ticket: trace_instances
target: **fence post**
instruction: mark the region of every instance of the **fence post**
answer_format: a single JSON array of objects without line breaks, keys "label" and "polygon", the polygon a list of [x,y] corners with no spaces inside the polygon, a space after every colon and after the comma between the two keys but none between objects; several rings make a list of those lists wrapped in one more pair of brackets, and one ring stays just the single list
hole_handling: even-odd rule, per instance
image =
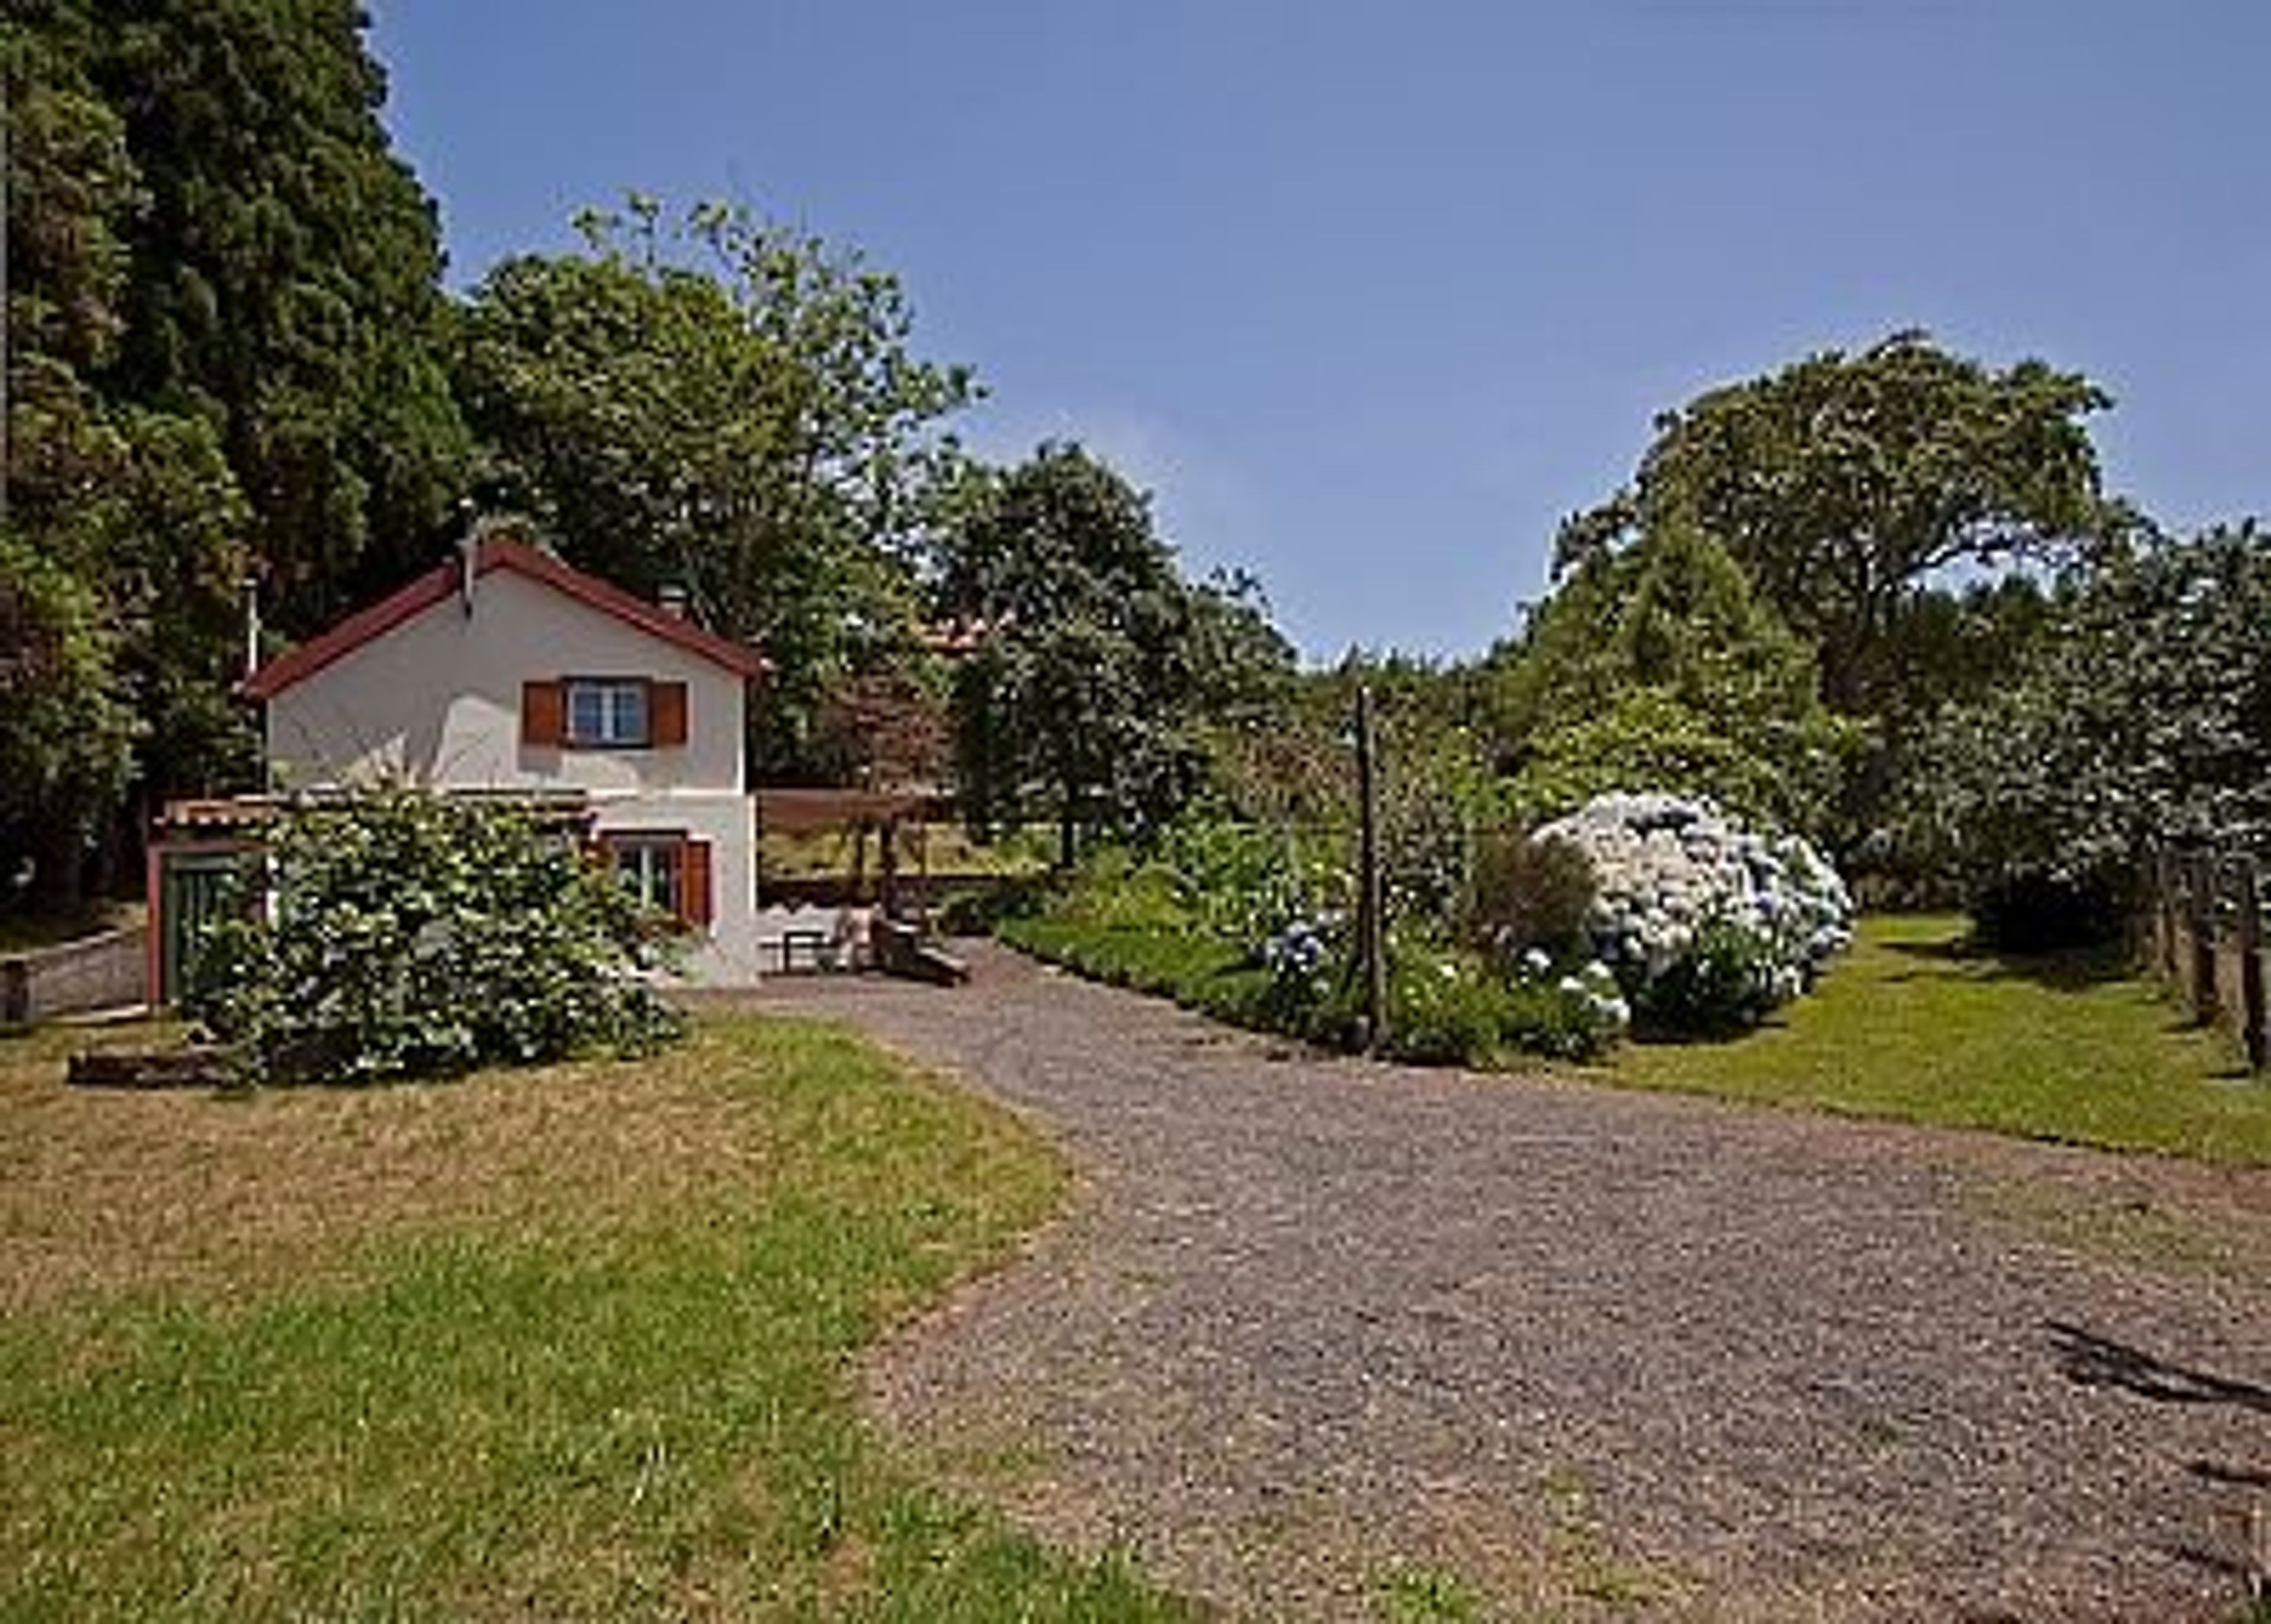
[{"label": "fence post", "polygon": [[1358,920],[1359,950],[1365,976],[1366,1017],[1365,1047],[1367,1053],[1378,1051],[1385,1039],[1385,942],[1384,889],[1381,881],[1378,835],[1378,779],[1373,700],[1369,684],[1359,684],[1357,694],[1356,733],[1360,810],[1359,891]]},{"label": "fence post", "polygon": [[2267,1033],[2266,997],[2262,958],[2260,869],[2256,860],[2249,855],[2239,860],[2237,934],[2239,954],[2240,1019],[2241,1038],[2251,1070],[2262,1071],[2271,1053],[2271,1033]]},{"label": "fence post", "polygon": [[2178,985],[2180,973],[2179,950],[2180,917],[2178,898],[2179,875],[2175,853],[2164,842],[2156,846],[2155,863],[2155,924],[2160,974],[2164,985]]},{"label": "fence post", "polygon": [[2190,959],[2187,987],[2195,1017],[2204,1024],[2214,1021],[2221,1004],[2216,985],[2215,942],[2217,879],[2215,858],[2209,852],[2197,853],[2189,863],[2188,908],[2190,918]]}]

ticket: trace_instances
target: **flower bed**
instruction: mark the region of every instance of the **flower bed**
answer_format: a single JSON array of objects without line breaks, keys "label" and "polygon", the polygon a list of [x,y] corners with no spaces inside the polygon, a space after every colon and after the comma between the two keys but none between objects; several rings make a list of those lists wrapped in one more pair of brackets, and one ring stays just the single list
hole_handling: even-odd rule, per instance
[{"label": "flower bed", "polygon": [[[1850,941],[1852,902],[1836,873],[1802,839],[1746,831],[1703,802],[1664,794],[1605,796],[1526,838],[1510,829],[1501,841],[1547,855],[1530,870],[1528,898],[1491,915],[1444,916],[1407,905],[1388,931],[1384,1054],[1415,1061],[1497,1066],[1523,1056],[1596,1058],[1632,1028],[1663,1037],[1742,1029],[1804,990],[1822,961]],[[1006,939],[1096,977],[1169,995],[1225,1019],[1318,1043],[1345,1047],[1362,1037],[1363,989],[1354,962],[1353,883],[1343,853],[1251,827],[1218,823],[1177,831],[1149,862],[1106,853],[1044,918],[1003,927]],[[1582,864],[1551,857],[1563,845],[1581,854]]]}]

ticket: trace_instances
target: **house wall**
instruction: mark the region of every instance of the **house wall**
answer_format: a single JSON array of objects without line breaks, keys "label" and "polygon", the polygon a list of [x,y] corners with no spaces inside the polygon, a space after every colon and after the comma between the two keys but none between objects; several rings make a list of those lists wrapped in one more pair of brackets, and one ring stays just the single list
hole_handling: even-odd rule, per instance
[{"label": "house wall", "polygon": [[[688,967],[694,979],[726,984],[755,979],[755,804],[743,789],[745,684],[738,675],[540,583],[501,570],[478,579],[470,608],[453,594],[303,678],[268,700],[265,729],[271,781],[278,790],[403,782],[440,789],[582,790],[590,798],[599,831],[678,831],[711,844],[714,926]],[[525,745],[520,737],[523,682],[565,676],[635,677],[686,683],[689,736],[684,746],[639,749],[598,749]]]},{"label": "house wall", "polygon": [[[268,704],[266,736],[272,778],[281,789],[394,779],[443,788],[578,788],[599,796],[742,791],[743,683],[733,674],[536,581],[500,570],[479,579],[469,615],[457,596],[443,600],[279,693]],[[518,734],[523,682],[567,675],[645,677],[688,683],[689,737],[683,748],[629,751],[523,746]]]}]

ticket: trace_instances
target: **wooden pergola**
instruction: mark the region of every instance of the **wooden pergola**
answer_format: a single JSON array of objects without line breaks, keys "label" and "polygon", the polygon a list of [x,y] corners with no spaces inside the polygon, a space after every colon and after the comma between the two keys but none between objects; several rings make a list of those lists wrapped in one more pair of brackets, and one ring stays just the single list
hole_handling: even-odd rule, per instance
[{"label": "wooden pergola", "polygon": [[[903,824],[922,831],[949,807],[946,796],[927,789],[777,788],[758,790],[756,793],[759,831],[797,834],[848,832],[854,840],[852,883],[856,890],[864,879],[866,837],[871,831],[878,834],[880,898],[886,917],[897,915],[898,875],[896,835]],[[919,835],[915,847],[924,875],[927,876],[927,840]]]}]

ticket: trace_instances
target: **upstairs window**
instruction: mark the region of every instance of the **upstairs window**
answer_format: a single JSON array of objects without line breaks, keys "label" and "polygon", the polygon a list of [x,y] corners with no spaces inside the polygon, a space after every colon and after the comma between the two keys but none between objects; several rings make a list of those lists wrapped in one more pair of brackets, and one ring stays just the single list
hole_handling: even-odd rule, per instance
[{"label": "upstairs window", "polygon": [[589,748],[642,748],[652,742],[648,684],[641,680],[573,678],[564,682],[565,743]]},{"label": "upstairs window", "polygon": [[522,696],[522,742],[528,746],[550,749],[668,749],[688,743],[688,691],[685,682],[629,677],[568,677],[524,683]]}]

